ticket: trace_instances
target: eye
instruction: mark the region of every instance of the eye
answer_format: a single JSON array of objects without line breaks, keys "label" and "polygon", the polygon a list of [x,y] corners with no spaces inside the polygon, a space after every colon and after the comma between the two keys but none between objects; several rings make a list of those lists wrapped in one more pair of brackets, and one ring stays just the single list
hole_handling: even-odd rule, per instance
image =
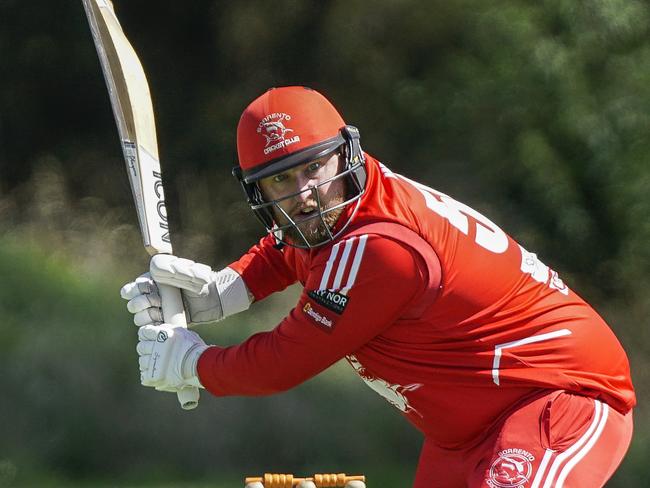
[{"label": "eye", "polygon": [[280,173],[273,176],[272,177],[272,181],[275,183],[280,183],[286,180],[288,177],[286,173]]},{"label": "eye", "polygon": [[321,168],[322,164],[320,163],[322,162],[317,161],[310,163],[307,167],[307,171],[311,173],[313,173],[317,171]]}]

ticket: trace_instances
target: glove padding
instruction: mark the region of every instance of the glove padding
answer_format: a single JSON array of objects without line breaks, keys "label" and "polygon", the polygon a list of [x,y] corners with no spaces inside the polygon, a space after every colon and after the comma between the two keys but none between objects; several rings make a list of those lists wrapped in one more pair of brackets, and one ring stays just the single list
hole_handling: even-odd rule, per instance
[{"label": "glove padding", "polygon": [[134,323],[138,326],[150,324],[159,325],[163,320],[160,297],[156,283],[168,285],[181,289],[181,293],[189,323],[193,325],[218,321],[230,315],[247,309],[252,301],[241,276],[228,267],[216,273],[209,266],[186,259],[170,255],[157,255],[151,258],[150,272],[142,275],[133,282],[126,284],[121,291],[121,296],[129,301],[127,308],[134,316]]},{"label": "glove padding", "polygon": [[180,288],[185,308],[188,313],[189,323],[198,324],[218,321],[224,318],[220,295],[216,285],[218,278],[218,274],[212,270],[210,266],[171,255],[160,254],[153,256],[150,262],[150,276],[157,283]]},{"label": "glove padding", "polygon": [[142,386],[155,387],[157,390],[174,392],[188,386],[203,388],[198,378],[196,367],[199,357],[208,347],[198,334],[183,327],[162,324],[158,326],[148,325],[139,328],[138,333],[139,342],[136,349],[139,355],[139,365]]}]

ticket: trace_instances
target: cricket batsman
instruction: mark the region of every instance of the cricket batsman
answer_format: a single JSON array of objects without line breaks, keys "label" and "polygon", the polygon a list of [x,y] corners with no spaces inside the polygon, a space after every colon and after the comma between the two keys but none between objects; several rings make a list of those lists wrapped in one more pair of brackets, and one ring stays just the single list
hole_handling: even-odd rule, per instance
[{"label": "cricket batsman", "polygon": [[[297,86],[270,89],[245,108],[237,128],[238,167],[234,170],[253,212],[267,229],[267,235],[235,262],[221,270],[170,255],[153,256],[149,272],[123,287],[122,295],[139,328],[138,350],[142,384],[171,392],[188,385],[203,387],[214,395],[262,396],[288,390],[345,358],[358,375],[425,435],[414,488],[579,488],[602,487],[622,461],[633,435],[632,409],[636,403],[627,356],[607,323],[534,253],[525,249],[485,216],[445,194],[396,173],[361,149],[359,131],[346,123],[335,107],[316,90]],[[157,282],[181,289],[189,324],[214,322],[241,311],[298,281],[304,288],[297,304],[273,330],[254,335],[232,347],[208,346],[194,331],[163,324]]]}]

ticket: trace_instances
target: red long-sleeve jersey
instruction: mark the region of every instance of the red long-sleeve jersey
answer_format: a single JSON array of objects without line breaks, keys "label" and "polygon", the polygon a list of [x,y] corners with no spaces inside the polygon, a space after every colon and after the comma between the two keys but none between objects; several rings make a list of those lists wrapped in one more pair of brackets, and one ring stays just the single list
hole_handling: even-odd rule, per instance
[{"label": "red long-sleeve jersey", "polygon": [[430,439],[444,447],[459,447],[473,441],[516,402],[549,389],[562,389],[601,399],[624,413],[636,404],[627,357],[610,328],[592,308],[564,284],[559,276],[478,212],[444,194],[396,174],[367,155],[367,187],[351,226],[341,239],[315,249],[276,248],[268,235],[232,266],[240,274],[257,301],[298,281],[305,288],[294,310],[272,331],[256,334],[235,347],[210,347],[198,360],[200,382],[214,395],[264,395],[289,389],[345,357],[365,382],[395,406]]}]

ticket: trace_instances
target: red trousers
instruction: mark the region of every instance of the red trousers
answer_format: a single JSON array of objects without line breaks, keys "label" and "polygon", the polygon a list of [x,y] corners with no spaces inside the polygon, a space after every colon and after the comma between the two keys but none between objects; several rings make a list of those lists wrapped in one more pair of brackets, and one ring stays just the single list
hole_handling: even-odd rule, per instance
[{"label": "red trousers", "polygon": [[426,439],[420,457],[414,488],[601,488],[620,464],[630,444],[633,428],[631,411],[624,415],[598,400],[562,391],[554,391],[540,398],[524,404],[496,425],[483,441],[467,449],[454,450],[442,449]]}]

